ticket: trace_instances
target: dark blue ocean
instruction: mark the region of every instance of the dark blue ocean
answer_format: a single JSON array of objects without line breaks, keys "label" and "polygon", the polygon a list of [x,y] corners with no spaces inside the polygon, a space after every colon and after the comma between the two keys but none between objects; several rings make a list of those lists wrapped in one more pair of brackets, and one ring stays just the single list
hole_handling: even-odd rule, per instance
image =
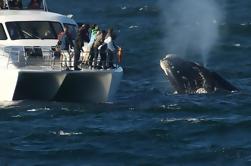
[{"label": "dark blue ocean", "polygon": [[[235,166],[246,166],[251,165],[251,45],[251,0],[219,0],[213,4],[213,9],[201,8],[196,5],[182,6],[173,5],[176,0],[77,0],[71,1],[67,0],[47,1],[50,11],[66,14],[73,14],[75,19],[80,22],[91,23],[97,23],[103,29],[113,27],[117,34],[117,42],[123,49],[124,53],[123,60],[124,76],[113,102],[101,104],[85,103],[70,103],[35,101],[18,101],[0,104],[0,166],[72,166],[135,165],[160,166],[164,165],[173,166],[210,166],[214,165]],[[186,29],[173,33],[176,27],[194,27],[199,24],[200,16],[204,20],[208,19],[218,25],[217,38],[208,50],[203,62],[201,53],[196,48],[196,44],[200,45],[201,41],[195,36],[193,41],[189,39],[188,43],[196,43],[185,50],[184,58],[201,63],[205,63],[207,67],[217,72],[241,90],[237,93],[222,93],[195,95],[181,95],[173,94],[173,90],[159,66],[159,60],[169,53],[179,53],[186,36],[182,37],[182,42],[172,42],[171,37],[183,34]],[[195,12],[196,17],[186,17],[182,20],[177,13],[181,14],[185,11]],[[189,2],[206,3],[207,0],[183,0]],[[175,43],[180,47],[170,47]],[[201,34],[207,35],[207,31]],[[205,14],[209,11],[209,16]],[[211,14],[216,18],[211,18]],[[208,38],[212,37],[211,33]]]}]

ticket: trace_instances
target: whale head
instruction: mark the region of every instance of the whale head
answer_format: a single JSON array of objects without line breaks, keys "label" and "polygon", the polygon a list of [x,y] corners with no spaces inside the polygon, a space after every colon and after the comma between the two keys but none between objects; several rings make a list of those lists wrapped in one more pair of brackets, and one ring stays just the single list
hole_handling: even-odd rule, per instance
[{"label": "whale head", "polygon": [[199,64],[194,62],[184,60],[180,58],[173,54],[168,54],[166,57],[160,60],[160,65],[162,69],[165,73],[167,77],[171,84],[174,88],[177,93],[207,93],[216,91],[220,90],[229,91],[236,91],[237,89],[232,85],[216,73],[210,71]]}]

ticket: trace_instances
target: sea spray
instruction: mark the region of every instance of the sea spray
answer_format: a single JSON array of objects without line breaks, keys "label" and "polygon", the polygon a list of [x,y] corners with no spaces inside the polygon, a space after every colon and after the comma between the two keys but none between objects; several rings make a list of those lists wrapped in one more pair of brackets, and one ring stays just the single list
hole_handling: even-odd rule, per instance
[{"label": "sea spray", "polygon": [[221,11],[218,4],[213,0],[172,0],[174,1],[159,0],[160,7],[163,12],[163,21],[164,29],[166,37],[164,43],[165,49],[170,53],[174,53],[178,55],[183,57],[191,55],[199,55],[200,61],[206,65],[211,50],[219,38],[219,25],[223,19]]}]

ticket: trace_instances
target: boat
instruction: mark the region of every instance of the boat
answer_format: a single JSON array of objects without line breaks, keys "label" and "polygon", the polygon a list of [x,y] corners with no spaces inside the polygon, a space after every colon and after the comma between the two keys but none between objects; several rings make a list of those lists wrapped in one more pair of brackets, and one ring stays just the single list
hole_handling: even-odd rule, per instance
[{"label": "boat", "polygon": [[65,70],[62,59],[55,56],[55,47],[58,41],[57,34],[62,31],[64,26],[68,26],[73,36],[75,35],[78,25],[72,17],[48,11],[47,5],[45,0],[42,1],[41,8],[34,10],[24,8],[20,9],[11,9],[7,0],[4,0],[5,6],[0,11],[0,101],[31,100],[59,101],[74,102],[91,102],[100,103],[113,101],[116,92],[118,88],[123,75],[123,68],[116,63],[114,69],[104,70],[92,69],[84,67],[80,71]]}]

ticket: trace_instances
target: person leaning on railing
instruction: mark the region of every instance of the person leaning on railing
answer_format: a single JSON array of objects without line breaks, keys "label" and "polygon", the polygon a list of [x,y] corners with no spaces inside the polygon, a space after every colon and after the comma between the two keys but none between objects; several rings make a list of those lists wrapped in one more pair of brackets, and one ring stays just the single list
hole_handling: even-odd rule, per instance
[{"label": "person leaning on railing", "polygon": [[114,57],[116,50],[116,49],[121,50],[121,48],[114,43],[115,36],[113,32],[113,29],[111,28],[109,28],[107,32],[107,34],[104,41],[104,44],[99,47],[100,50],[103,46],[103,45],[107,45],[106,54],[106,68],[111,68],[111,69],[115,68],[114,63]]}]

